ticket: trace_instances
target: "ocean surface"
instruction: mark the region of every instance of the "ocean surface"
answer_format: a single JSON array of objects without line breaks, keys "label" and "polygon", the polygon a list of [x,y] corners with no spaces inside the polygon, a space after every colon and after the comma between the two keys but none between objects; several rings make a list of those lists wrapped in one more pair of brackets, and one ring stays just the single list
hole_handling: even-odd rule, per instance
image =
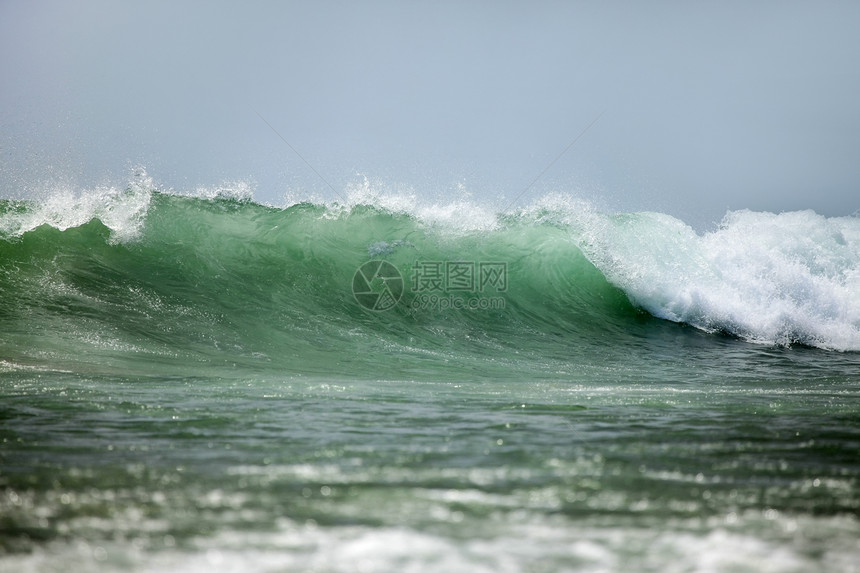
[{"label": "ocean surface", "polygon": [[427,205],[410,196],[358,190],[342,200],[296,202],[285,207],[260,205],[241,189],[203,190],[185,195],[161,191],[144,176],[127,187],[54,194],[38,201],[0,200],[0,572],[96,571],[537,572],[860,572],[860,217],[827,218],[810,211],[779,213],[735,211],[706,233],[659,212],[608,213],[566,195],[547,196],[503,213],[466,201]]}]

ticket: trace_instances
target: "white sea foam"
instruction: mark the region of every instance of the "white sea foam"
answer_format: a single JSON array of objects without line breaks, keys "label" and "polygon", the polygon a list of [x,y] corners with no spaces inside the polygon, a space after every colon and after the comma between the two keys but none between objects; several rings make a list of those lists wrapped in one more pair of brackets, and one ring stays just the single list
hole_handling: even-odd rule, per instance
[{"label": "white sea foam", "polygon": [[810,211],[777,214],[746,211],[729,212],[718,229],[700,236],[684,223],[668,215],[657,213],[591,216],[581,224],[583,250],[610,281],[624,290],[632,301],[659,317],[690,324],[708,331],[725,331],[755,342],[782,344],[798,343],[838,350],[860,350],[860,217],[827,218]]},{"label": "white sea foam", "polygon": [[[102,541],[55,542],[38,548],[29,554],[6,557],[6,564],[14,571],[90,571],[94,572],[133,571],[140,572],[173,571],[187,573],[217,571],[256,572],[278,571],[381,572],[516,572],[530,570],[594,572],[715,572],[720,571],[755,572],[856,571],[856,519],[769,516],[727,514],[705,532],[670,528],[661,530],[632,527],[576,527],[556,519],[524,519],[516,514],[492,525],[499,532],[462,539],[400,527],[372,527],[358,526],[321,527],[312,522],[300,523],[282,518],[274,531],[256,532],[224,531],[210,538],[198,538],[179,549],[170,535],[165,533],[162,550],[147,549],[147,543]],[[792,541],[792,532],[811,535],[813,531],[829,533],[813,551],[808,551],[801,536]],[[760,535],[739,531],[737,525],[725,525],[744,521],[761,529]]]}]

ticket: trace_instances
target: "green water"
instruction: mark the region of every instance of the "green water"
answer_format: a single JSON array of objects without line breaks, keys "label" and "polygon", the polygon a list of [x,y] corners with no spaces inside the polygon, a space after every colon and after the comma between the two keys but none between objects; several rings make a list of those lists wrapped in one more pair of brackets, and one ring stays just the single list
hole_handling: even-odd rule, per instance
[{"label": "green water", "polygon": [[[856,562],[858,527],[858,381],[831,374],[797,380],[695,377],[683,384],[619,383],[608,373],[582,382],[547,379],[374,380],[271,377],[107,377],[43,372],[3,373],[3,542],[8,570],[94,570],[134,567],[190,570],[223,563],[244,570],[356,570],[353,558],[365,559],[368,570],[616,570],[698,570],[717,562],[717,570],[849,570]],[[759,365],[785,362],[784,356],[758,356]]]},{"label": "green water", "polygon": [[[856,223],[803,215],[790,222],[818,228],[822,238],[783,231],[781,243],[765,233],[748,241],[772,257],[755,269],[717,249],[740,224],[705,239],[652,215],[598,216],[584,224],[577,207],[539,208],[466,228],[371,205],[338,208],[307,204],[279,210],[242,201],[190,199],[134,190],[111,196],[91,213],[78,202],[63,209],[5,202],[0,214],[0,571],[856,571],[860,560],[860,359],[856,347]],[[420,263],[504,262],[507,284],[453,293],[462,298],[503,298],[502,309],[422,308],[422,293],[410,283]],[[403,297],[388,311],[368,311],[352,293],[355,271],[368,260],[387,260],[403,276]],[[626,232],[655,247],[658,258],[636,251]],[[722,302],[721,295],[741,286],[760,289]],[[757,228],[790,220],[761,213]],[[770,306],[756,306],[763,291]]]}]

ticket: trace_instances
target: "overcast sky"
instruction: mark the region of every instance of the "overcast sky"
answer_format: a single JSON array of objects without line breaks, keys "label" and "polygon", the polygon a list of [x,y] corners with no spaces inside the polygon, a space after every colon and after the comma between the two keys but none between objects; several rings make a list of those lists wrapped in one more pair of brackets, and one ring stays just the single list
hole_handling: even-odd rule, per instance
[{"label": "overcast sky", "polygon": [[[553,191],[586,198],[607,209],[666,211],[700,227],[719,221],[726,209],[789,210],[810,208],[827,215],[849,215],[860,207],[860,2],[510,2],[506,1],[412,2],[148,2],[0,0],[0,197],[31,197],[56,186],[124,185],[133,166],[142,165],[159,184],[183,191],[233,180],[254,181],[257,200],[280,204],[286,195],[332,198],[364,176],[389,189],[410,189],[424,198],[443,201],[470,193],[474,200],[502,207],[519,195],[599,115],[599,120],[523,195],[522,204]],[[263,117],[335,188],[331,191],[264,122]]]}]

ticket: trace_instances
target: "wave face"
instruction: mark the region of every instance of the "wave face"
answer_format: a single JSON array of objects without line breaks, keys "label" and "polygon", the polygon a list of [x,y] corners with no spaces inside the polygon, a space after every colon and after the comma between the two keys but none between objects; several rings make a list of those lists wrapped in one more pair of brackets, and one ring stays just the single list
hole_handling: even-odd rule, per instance
[{"label": "wave face", "polygon": [[[701,235],[677,219],[661,213],[602,214],[587,203],[551,196],[515,212],[498,214],[467,203],[423,207],[411,198],[358,193],[342,204],[300,203],[281,209],[254,203],[246,191],[209,191],[193,197],[157,192],[146,179],[123,190],[105,189],[53,197],[42,202],[0,201],[0,318],[6,355],[20,361],[47,360],[55,366],[94,359],[106,367],[137,361],[151,368],[183,362],[191,368],[228,363],[311,372],[379,371],[381,376],[401,376],[440,368],[508,371],[528,359],[527,371],[559,369],[572,358],[604,364],[613,351],[653,353],[655,341],[677,346],[676,336],[697,341],[707,335],[720,345],[729,337],[774,346],[801,345],[843,351],[860,351],[860,218],[826,218],[810,212],[777,213],[730,212],[717,230]],[[384,310],[368,310],[354,293],[357,269],[370,260],[387,261],[400,276],[397,301]],[[390,283],[366,276],[370,299]],[[396,352],[404,360],[380,365],[376,357]],[[447,275],[448,266],[471,272],[473,277]]]}]

